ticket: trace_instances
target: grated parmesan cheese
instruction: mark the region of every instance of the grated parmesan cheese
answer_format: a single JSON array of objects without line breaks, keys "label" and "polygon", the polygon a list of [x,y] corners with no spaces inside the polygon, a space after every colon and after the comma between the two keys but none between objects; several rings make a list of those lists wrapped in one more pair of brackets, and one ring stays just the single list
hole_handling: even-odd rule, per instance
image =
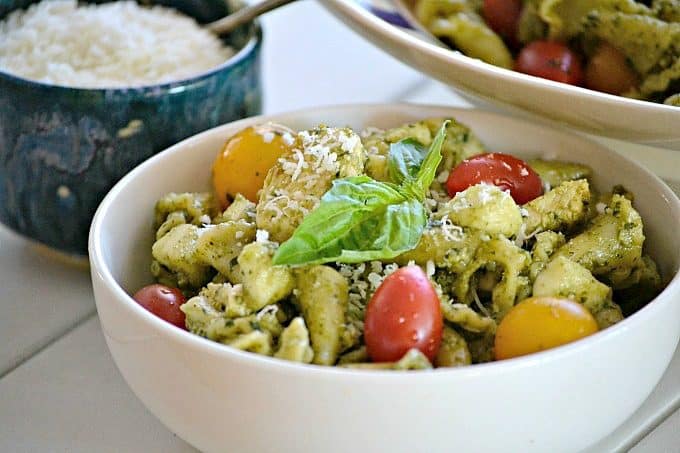
[{"label": "grated parmesan cheese", "polygon": [[464,239],[464,233],[463,229],[459,225],[455,225],[448,217],[446,214],[440,221],[440,227],[443,234],[447,241],[460,241]]},{"label": "grated parmesan cheese", "polygon": [[433,261],[432,260],[428,260],[426,264],[426,274],[429,278],[430,277],[434,276],[435,272],[435,265]]},{"label": "grated parmesan cheese", "polygon": [[293,151],[297,160],[298,161],[294,164],[291,162],[285,160],[281,161],[284,168],[284,172],[286,172],[290,174],[289,170],[292,165],[293,171],[291,177],[292,181],[297,181],[300,175],[303,170],[309,167],[309,166],[305,160],[302,151],[298,149],[294,149]]},{"label": "grated parmesan cheese", "polygon": [[[220,41],[217,36],[200,26],[193,18],[179,13],[173,9],[160,6],[144,7],[133,1],[121,1],[102,4],[80,4],[75,0],[37,2],[25,10],[16,9],[0,22],[0,70],[29,79],[62,86],[86,88],[114,88],[147,86],[195,77],[223,63],[235,52]],[[4,13],[9,3],[3,2]],[[24,6],[31,2],[20,2]]]},{"label": "grated parmesan cheese", "polygon": [[291,146],[295,143],[295,139],[292,133],[288,132],[284,132],[286,133],[282,134],[282,139],[287,146]]},{"label": "grated parmesan cheese", "polygon": [[269,232],[266,230],[258,229],[256,232],[256,242],[260,243],[264,243],[268,242],[269,238]]},{"label": "grated parmesan cheese", "polygon": [[430,198],[426,198],[424,201],[424,203],[425,207],[429,209],[430,211],[434,211],[436,210],[438,206],[438,202],[434,199]]},{"label": "grated parmesan cheese", "polygon": [[365,303],[379,287],[387,276],[399,269],[399,265],[395,263],[385,264],[379,261],[372,261],[368,263],[350,264],[337,263],[338,269],[340,274],[348,280],[349,290],[350,301]]},{"label": "grated parmesan cheese", "polygon": [[355,135],[350,136],[343,132],[339,134],[339,140],[341,144],[342,151],[348,152],[352,151],[360,142],[359,136]]},{"label": "grated parmesan cheese", "polygon": [[488,311],[481,302],[481,301],[478,295],[477,290],[475,286],[473,286],[472,289],[473,300],[480,311],[482,313],[487,317],[491,317],[490,313]]},{"label": "grated parmesan cheese", "polygon": [[[337,138],[325,128],[313,131],[302,131],[298,133],[302,147],[293,150],[294,162],[284,157],[279,159],[284,173],[290,175],[293,181],[297,181],[304,169],[308,169],[336,174],[339,170],[338,154],[334,150],[335,148],[349,152],[359,143],[358,137],[349,135],[343,131],[337,131]],[[317,179],[312,177],[304,181],[306,188],[312,189]]]},{"label": "grated parmesan cheese", "polygon": [[532,238],[542,231],[540,227],[537,228],[532,232],[528,234],[526,232],[526,223],[521,223],[518,233],[514,241],[515,245],[519,247],[523,246],[525,242]]},{"label": "grated parmesan cheese", "polygon": [[379,274],[372,272],[368,275],[367,279],[371,286],[371,288],[376,288],[380,286],[380,284],[384,278],[384,277]]},{"label": "grated parmesan cheese", "polygon": [[[253,127],[254,131],[261,137],[264,142],[268,144],[273,142],[274,139],[278,136],[282,137],[285,143],[290,146],[294,140],[292,137],[293,131],[286,126],[276,123],[272,122],[268,122],[263,124],[259,124]],[[288,143],[286,137],[290,137],[293,141],[290,143]]]},{"label": "grated parmesan cheese", "polygon": [[269,314],[273,315],[277,313],[279,309],[277,305],[273,304],[266,306],[259,311],[256,315],[256,318],[259,322],[265,315]]}]

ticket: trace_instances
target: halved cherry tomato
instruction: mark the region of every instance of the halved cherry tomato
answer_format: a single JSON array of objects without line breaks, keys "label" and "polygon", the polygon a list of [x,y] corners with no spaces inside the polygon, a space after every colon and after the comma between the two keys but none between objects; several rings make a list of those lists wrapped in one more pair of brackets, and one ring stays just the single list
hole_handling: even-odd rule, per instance
[{"label": "halved cherry tomato", "polygon": [[180,328],[185,329],[185,314],[180,310],[180,306],[187,301],[179,289],[159,284],[152,284],[142,288],[134,294],[133,298],[142,306],[152,313],[164,320]]},{"label": "halved cherry tomato", "polygon": [[[266,176],[269,170],[283,153],[291,148],[292,132],[283,126],[272,124],[265,124],[244,129],[229,139],[225,144],[223,149],[218,155],[213,163],[212,174],[213,186],[221,206],[225,209],[238,193],[256,203],[258,191],[262,188]],[[284,134],[291,134],[285,138]]]},{"label": "halved cherry tomato", "polygon": [[607,93],[619,95],[635,87],[639,84],[639,77],[627,61],[625,55],[621,53],[618,49],[603,41],[597,48],[587,64],[585,72],[585,84],[588,88]]},{"label": "halved cherry tomato", "polygon": [[532,297],[522,301],[513,307],[502,320],[497,329],[494,348],[495,358],[499,360],[520,356],[556,347],[582,338],[598,331],[598,325],[589,311],[582,304],[568,299],[549,297]]},{"label": "halved cherry tomato", "polygon": [[469,187],[481,183],[492,184],[504,190],[508,190],[516,203],[523,204],[539,196],[544,192],[541,180],[537,173],[523,161],[511,155],[500,153],[489,153],[475,156],[463,161],[450,172],[446,185],[449,195],[453,197],[457,193],[463,191]]},{"label": "halved cherry tomato", "polygon": [[522,0],[484,0],[482,8],[482,14],[489,27],[501,36],[510,44],[514,46],[517,42],[516,36],[520,17],[522,9]]},{"label": "halved cherry tomato", "polygon": [[583,73],[581,63],[579,57],[565,45],[561,43],[549,41],[533,41],[524,47],[518,54],[515,64],[515,70],[531,75],[559,82],[575,85],[581,85],[583,81]]},{"label": "halved cherry tomato", "polygon": [[364,324],[364,336],[368,354],[374,362],[397,361],[411,348],[417,348],[432,361],[436,355],[440,345],[442,336],[443,322],[439,299],[427,276],[419,266],[408,266],[398,270],[386,277],[367,305]]}]

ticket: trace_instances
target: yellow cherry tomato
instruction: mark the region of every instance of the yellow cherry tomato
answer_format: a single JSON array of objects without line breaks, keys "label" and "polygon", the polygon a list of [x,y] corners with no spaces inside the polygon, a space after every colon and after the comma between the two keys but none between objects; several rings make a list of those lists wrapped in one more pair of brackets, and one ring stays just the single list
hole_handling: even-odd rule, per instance
[{"label": "yellow cherry tomato", "polygon": [[598,331],[598,325],[590,312],[581,304],[572,300],[552,297],[532,297],[522,301],[512,308],[502,320],[498,327],[495,338],[495,359],[500,360],[520,356],[552,348],[574,341],[592,334]]},{"label": "yellow cherry tomato", "polygon": [[244,129],[229,139],[214,161],[212,169],[212,179],[215,192],[222,207],[226,208],[238,193],[256,203],[258,191],[262,188],[267,173],[281,155],[291,147],[294,135],[291,131],[283,126],[272,124],[265,124]]}]

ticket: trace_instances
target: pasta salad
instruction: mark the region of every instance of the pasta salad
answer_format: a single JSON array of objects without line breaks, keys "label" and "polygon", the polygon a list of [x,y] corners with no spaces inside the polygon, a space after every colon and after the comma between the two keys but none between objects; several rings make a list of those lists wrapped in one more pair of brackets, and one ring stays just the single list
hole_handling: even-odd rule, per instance
[{"label": "pasta salad", "polygon": [[386,130],[371,128],[358,132],[346,127],[325,126],[298,131],[274,123],[250,127],[229,138],[212,165],[212,193],[167,193],[155,206],[151,271],[157,282],[141,289],[133,296],[140,304],[163,319],[202,337],[239,349],[296,362],[367,369],[421,369],[462,366],[520,356],[574,341],[617,323],[655,297],[663,285],[654,261],[643,253],[643,222],[633,205],[633,195],[620,186],[600,194],[590,186],[591,168],[576,163],[536,159],[525,161],[507,154],[490,152],[469,128],[453,119],[431,118]]},{"label": "pasta salad", "polygon": [[674,0],[411,0],[415,15],[425,28],[452,47],[471,57],[478,58],[488,63],[536,76],[622,96],[680,106],[680,2]]}]

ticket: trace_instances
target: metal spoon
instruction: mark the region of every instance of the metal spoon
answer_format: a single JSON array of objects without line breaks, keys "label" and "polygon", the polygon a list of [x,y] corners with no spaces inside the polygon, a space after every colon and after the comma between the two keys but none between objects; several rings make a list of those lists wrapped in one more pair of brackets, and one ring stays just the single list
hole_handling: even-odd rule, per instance
[{"label": "metal spoon", "polygon": [[218,20],[205,25],[205,28],[218,35],[223,35],[229,33],[239,26],[249,22],[261,15],[274,9],[292,2],[296,0],[264,0],[253,5],[242,8],[235,12]]}]

